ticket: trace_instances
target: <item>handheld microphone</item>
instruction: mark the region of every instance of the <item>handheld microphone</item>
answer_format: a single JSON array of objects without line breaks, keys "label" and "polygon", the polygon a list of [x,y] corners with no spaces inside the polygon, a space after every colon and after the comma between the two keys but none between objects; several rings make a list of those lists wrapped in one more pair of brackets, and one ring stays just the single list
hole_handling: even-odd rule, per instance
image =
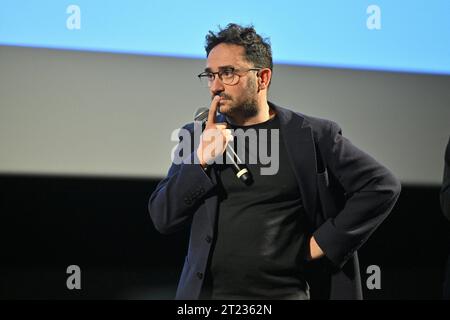
[{"label": "handheld microphone", "polygon": [[209,113],[209,109],[205,107],[199,107],[194,114],[194,121],[206,122]]},{"label": "handheld microphone", "polygon": [[[238,156],[233,149],[230,144],[227,144],[225,153],[229,160],[228,162],[231,166],[237,178],[246,184],[249,184],[251,181],[251,176],[249,170],[243,165],[241,160]],[[194,121],[200,121],[204,125],[207,121],[208,115],[210,110],[204,107],[201,107],[195,112],[194,117]]]}]

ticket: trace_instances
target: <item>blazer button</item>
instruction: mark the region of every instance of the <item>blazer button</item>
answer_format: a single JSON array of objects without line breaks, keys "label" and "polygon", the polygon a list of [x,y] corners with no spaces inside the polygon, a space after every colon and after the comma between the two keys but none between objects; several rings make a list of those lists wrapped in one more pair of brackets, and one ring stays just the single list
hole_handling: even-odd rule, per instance
[{"label": "blazer button", "polygon": [[204,278],[203,277],[203,273],[199,272],[197,272],[197,277],[200,279]]},{"label": "blazer button", "polygon": [[207,243],[211,243],[212,239],[213,238],[209,235],[207,235],[205,239]]}]

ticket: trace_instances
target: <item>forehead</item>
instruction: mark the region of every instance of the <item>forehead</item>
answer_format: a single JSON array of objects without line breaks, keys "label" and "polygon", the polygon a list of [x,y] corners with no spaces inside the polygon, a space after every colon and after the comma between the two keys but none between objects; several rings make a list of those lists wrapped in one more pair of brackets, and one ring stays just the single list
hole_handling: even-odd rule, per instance
[{"label": "forehead", "polygon": [[245,50],[243,46],[238,45],[221,43],[213,48],[210,52],[206,64],[206,68],[212,70],[216,70],[221,67],[226,66],[233,66],[237,67],[242,66],[248,66],[251,64],[244,58]]}]

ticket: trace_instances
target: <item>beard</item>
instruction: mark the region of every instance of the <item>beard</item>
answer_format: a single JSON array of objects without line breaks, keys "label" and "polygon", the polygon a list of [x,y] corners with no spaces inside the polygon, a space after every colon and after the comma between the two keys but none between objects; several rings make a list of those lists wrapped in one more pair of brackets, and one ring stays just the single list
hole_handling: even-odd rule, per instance
[{"label": "beard", "polygon": [[257,102],[255,97],[250,97],[243,102],[243,103],[236,107],[237,111],[245,118],[250,118],[256,116],[258,113]]},{"label": "beard", "polygon": [[220,107],[219,109],[221,113],[232,118],[236,116],[240,118],[249,118],[253,117],[257,115],[259,111],[257,105],[256,92],[257,92],[256,88],[256,84],[252,82],[249,82],[246,91],[246,97],[241,101],[235,102],[232,97],[223,92],[219,95],[230,103],[228,109],[224,110]]}]

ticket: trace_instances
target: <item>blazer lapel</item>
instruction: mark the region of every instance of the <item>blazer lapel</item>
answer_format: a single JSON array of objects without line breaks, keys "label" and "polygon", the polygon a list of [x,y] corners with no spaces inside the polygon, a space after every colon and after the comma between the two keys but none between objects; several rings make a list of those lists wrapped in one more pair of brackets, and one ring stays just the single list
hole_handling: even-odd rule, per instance
[{"label": "blazer lapel", "polygon": [[[218,196],[216,193],[212,193],[211,196],[210,196],[205,199],[205,203],[207,210],[208,215],[210,222],[211,230],[214,230],[215,223],[218,211]],[[210,177],[215,186],[217,183],[217,173],[214,167],[213,167],[210,173]]]},{"label": "blazer lapel", "polygon": [[316,217],[317,185],[316,175],[317,171],[315,147],[311,128],[304,126],[304,118],[297,114],[288,110],[269,103],[269,105],[275,109],[280,120],[280,129],[291,164],[296,176],[301,194],[303,203],[307,214],[311,222],[316,223]]}]

